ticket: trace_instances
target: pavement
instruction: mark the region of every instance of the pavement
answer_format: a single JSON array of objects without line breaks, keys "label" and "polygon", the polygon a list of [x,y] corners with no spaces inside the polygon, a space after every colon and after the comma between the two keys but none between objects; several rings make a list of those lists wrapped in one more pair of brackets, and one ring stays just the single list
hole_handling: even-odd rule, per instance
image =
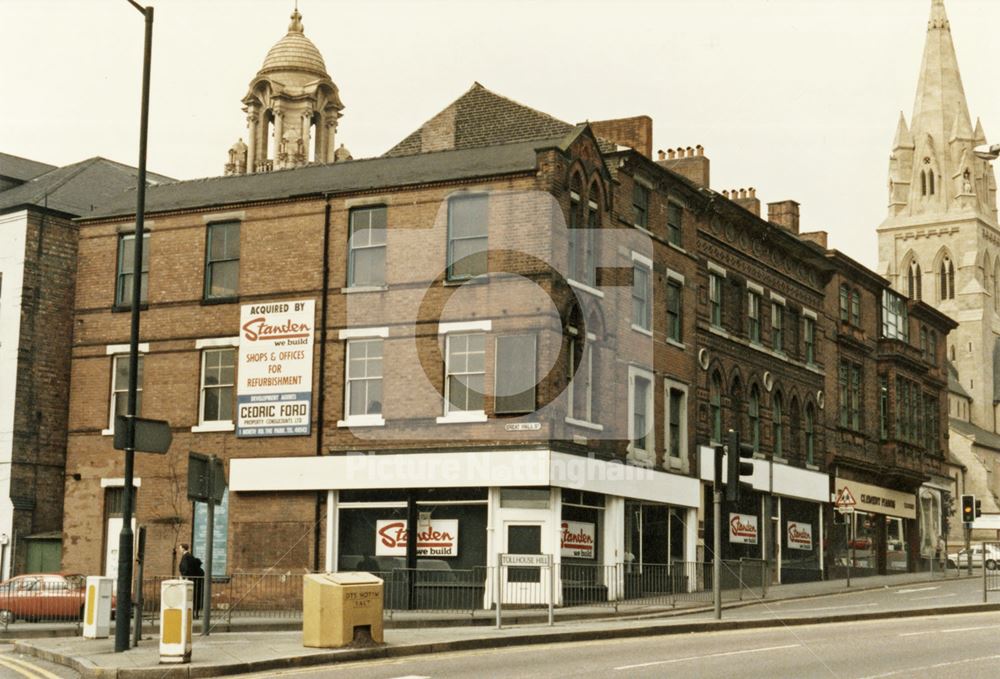
[{"label": "pavement", "polygon": [[[500,630],[481,624],[470,624],[442,626],[434,624],[434,616],[394,616],[426,622],[416,627],[391,627],[385,630],[384,644],[365,648],[315,649],[302,647],[302,630],[268,631],[245,628],[240,631],[193,637],[192,663],[180,665],[160,665],[157,637],[145,635],[139,646],[124,653],[113,653],[113,639],[97,640],[68,637],[16,640],[14,651],[71,668],[84,677],[132,679],[224,676],[252,672],[264,672],[336,663],[478,649],[714,631],[814,624],[825,622],[880,619],[1000,610],[1000,601],[983,604],[981,576],[945,579],[924,573],[856,578],[848,590],[843,580],[773,586],[764,601],[727,602],[721,620],[715,620],[705,602],[691,602],[674,609],[646,606],[623,606],[592,611],[560,610],[554,627],[538,621],[538,614],[514,613]],[[846,594],[852,603],[867,593],[885,600],[888,604],[856,603],[795,608],[794,602]],[[908,605],[894,605],[887,592],[905,593],[941,588],[950,599],[908,596]],[[494,619],[486,610],[475,621]],[[437,615],[438,622],[454,619]],[[603,617],[585,617],[595,612]]]}]

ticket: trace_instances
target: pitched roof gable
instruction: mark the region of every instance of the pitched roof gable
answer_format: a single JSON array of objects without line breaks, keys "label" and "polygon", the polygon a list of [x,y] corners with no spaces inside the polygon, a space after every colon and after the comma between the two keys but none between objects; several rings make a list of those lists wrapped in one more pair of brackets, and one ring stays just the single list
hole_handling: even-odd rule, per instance
[{"label": "pitched roof gable", "polygon": [[404,156],[437,151],[466,149],[525,141],[554,138],[569,134],[575,126],[495,93],[476,82],[469,90],[387,152],[386,157]]}]

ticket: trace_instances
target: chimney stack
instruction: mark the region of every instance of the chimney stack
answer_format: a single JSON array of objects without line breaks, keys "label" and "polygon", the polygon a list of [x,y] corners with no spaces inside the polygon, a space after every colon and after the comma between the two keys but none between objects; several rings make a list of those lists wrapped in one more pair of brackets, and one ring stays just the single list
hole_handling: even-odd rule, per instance
[{"label": "chimney stack", "polygon": [[643,115],[634,117],[599,121],[589,123],[593,132],[598,138],[605,139],[619,145],[630,147],[648,158],[652,160],[652,119],[648,116]]},{"label": "chimney stack", "polygon": [[791,232],[795,234],[799,234],[799,203],[792,200],[788,200],[768,204],[768,221],[773,224]]},{"label": "chimney stack", "polygon": [[754,187],[735,189],[731,191],[727,190],[722,191],[723,196],[751,212],[759,218],[761,205],[759,200],[756,196],[756,190]]},{"label": "chimney stack", "polygon": [[825,250],[828,249],[828,233],[825,231],[818,231],[814,232],[809,232],[801,233],[800,236],[803,240],[809,241],[815,243],[820,246]]},{"label": "chimney stack", "polygon": [[704,149],[700,144],[695,147],[679,147],[667,150],[665,160],[661,157],[657,162],[662,166],[681,175],[701,187],[708,188],[710,180],[710,161],[704,154]]}]

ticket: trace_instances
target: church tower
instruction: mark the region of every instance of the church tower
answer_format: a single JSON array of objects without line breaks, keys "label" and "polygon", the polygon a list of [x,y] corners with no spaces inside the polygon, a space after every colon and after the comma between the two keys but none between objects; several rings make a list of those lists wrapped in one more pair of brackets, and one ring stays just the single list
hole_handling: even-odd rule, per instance
[{"label": "church tower", "polygon": [[957,370],[960,385],[971,399],[969,418],[974,425],[990,432],[997,432],[997,403],[1000,399],[1000,378],[994,378],[994,356],[1000,345],[1000,235],[997,226],[996,183],[991,165],[973,155],[973,148],[987,141],[980,121],[972,124],[963,88],[944,0],[932,0],[922,63],[910,125],[901,112],[890,156],[888,190],[888,215],[878,228],[879,270],[899,292],[924,301],[956,320],[961,325],[948,336],[947,356]]},{"label": "church tower", "polygon": [[247,117],[248,142],[239,141],[230,149],[225,174],[242,174],[297,167],[312,162],[327,163],[342,159],[346,155],[346,149],[336,150],[335,135],[343,107],[337,87],[327,72],[324,60],[318,49],[304,34],[301,14],[295,8],[286,34],[269,50],[259,71],[250,83],[247,94],[242,100]]}]

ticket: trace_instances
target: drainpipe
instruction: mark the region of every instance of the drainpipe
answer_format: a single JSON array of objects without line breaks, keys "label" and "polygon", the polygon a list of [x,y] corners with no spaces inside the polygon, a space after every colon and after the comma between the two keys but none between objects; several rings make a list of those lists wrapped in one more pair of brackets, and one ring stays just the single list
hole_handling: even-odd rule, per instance
[{"label": "drainpipe", "polygon": [[[319,369],[319,387],[316,406],[317,417],[316,432],[316,446],[315,455],[323,456],[325,408],[325,379],[329,282],[329,249],[331,218],[331,208],[329,196],[327,194],[324,213],[322,291],[320,304]],[[322,507],[326,493],[322,491],[317,491],[315,500],[313,570],[319,572],[321,551],[320,543],[323,512]],[[328,535],[328,540],[333,538]]]}]

